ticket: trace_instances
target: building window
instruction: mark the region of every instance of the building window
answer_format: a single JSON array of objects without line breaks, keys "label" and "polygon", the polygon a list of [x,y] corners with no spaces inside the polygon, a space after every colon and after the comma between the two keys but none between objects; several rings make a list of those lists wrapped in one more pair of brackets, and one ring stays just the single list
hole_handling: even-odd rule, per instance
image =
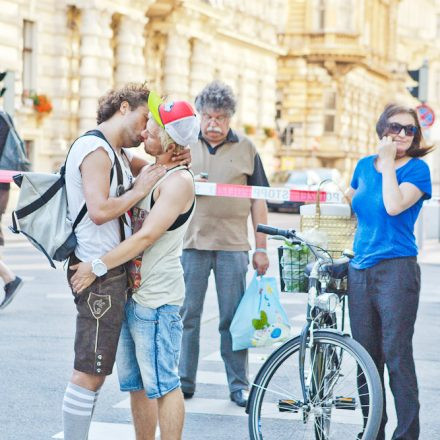
[{"label": "building window", "polygon": [[22,79],[23,85],[23,90],[31,91],[35,89],[35,62],[34,57],[35,55],[34,22],[27,20],[23,20],[23,51],[22,55],[23,63]]},{"label": "building window", "polygon": [[339,0],[338,26],[339,30],[343,32],[353,32],[353,7],[352,0]]},{"label": "building window", "polygon": [[336,91],[327,91],[324,95],[324,133],[335,133],[336,109],[337,108],[336,101]]},{"label": "building window", "polygon": [[326,0],[318,0],[317,11],[317,17],[318,29],[319,31],[323,31],[325,30],[325,26],[326,6]]},{"label": "building window", "polygon": [[34,161],[34,152],[35,154],[34,147],[34,141],[32,140],[24,140],[24,144],[27,156],[32,165]]},{"label": "building window", "polygon": [[294,142],[294,138],[295,126],[292,124],[288,124],[288,126],[284,129],[282,134],[281,136],[281,140],[284,146],[289,146],[293,144]]}]

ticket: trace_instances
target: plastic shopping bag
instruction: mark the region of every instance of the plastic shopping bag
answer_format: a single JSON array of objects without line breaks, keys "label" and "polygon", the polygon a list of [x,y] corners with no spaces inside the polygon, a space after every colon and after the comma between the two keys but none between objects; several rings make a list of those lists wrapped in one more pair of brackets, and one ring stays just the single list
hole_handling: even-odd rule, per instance
[{"label": "plastic shopping bag", "polygon": [[254,347],[270,346],[277,342],[283,341],[289,338],[290,334],[290,325],[286,314],[280,302],[276,279],[272,277],[258,277],[256,271],[252,280],[247,289],[237,309],[231,324],[230,329],[234,351]]}]

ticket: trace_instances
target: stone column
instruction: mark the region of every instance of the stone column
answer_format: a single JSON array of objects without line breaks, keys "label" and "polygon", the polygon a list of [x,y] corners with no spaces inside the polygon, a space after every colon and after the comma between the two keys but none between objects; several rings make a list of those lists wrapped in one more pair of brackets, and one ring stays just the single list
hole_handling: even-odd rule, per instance
[{"label": "stone column", "polygon": [[205,85],[212,80],[213,74],[213,59],[211,50],[211,42],[198,39],[194,39],[192,42],[192,50],[190,62],[190,100],[193,102],[198,93],[202,90]]},{"label": "stone column", "polygon": [[183,32],[179,33],[172,30],[168,35],[164,58],[164,70],[163,93],[168,95],[173,98],[188,100],[189,98],[189,86],[190,64],[190,43],[188,38]]},{"label": "stone column", "polygon": [[119,87],[128,82],[142,82],[146,80],[145,75],[145,58],[143,52],[145,44],[144,30],[148,20],[146,17],[141,16],[135,19],[127,16],[122,16],[119,25],[117,33],[115,36],[116,43],[115,54],[115,87]]},{"label": "stone column", "polygon": [[45,17],[47,21],[40,21],[39,41],[42,49],[39,55],[41,63],[46,66],[50,66],[50,69],[40,72],[37,92],[47,95],[51,101],[53,109],[50,115],[37,116],[37,126],[44,131],[46,139],[45,148],[41,148],[40,143],[34,167],[41,166],[47,169],[55,169],[63,160],[70,141],[76,134],[71,132],[71,126],[70,122],[71,116],[70,100],[71,96],[70,83],[70,68],[71,46],[68,32],[66,32],[67,6],[57,4],[54,9],[47,6]]},{"label": "stone column", "polygon": [[109,12],[100,10],[92,7],[83,10],[80,31],[81,36],[80,57],[80,80],[79,95],[80,99],[79,108],[79,132],[85,131],[96,124],[96,113],[98,98],[105,93],[106,90],[112,86],[112,58],[111,39],[112,35],[111,28],[111,16]]}]

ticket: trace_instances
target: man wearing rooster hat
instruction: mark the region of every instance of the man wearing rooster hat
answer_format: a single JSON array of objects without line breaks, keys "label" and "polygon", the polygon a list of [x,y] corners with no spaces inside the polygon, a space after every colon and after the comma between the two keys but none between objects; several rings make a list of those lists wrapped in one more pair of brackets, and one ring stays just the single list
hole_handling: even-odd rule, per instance
[{"label": "man wearing rooster hat", "polygon": [[[100,263],[106,271],[129,262],[129,270],[131,295],[125,307],[125,317],[122,327],[116,359],[121,391],[130,391],[133,417],[137,439],[154,438],[155,427],[152,401],[157,399],[159,424],[162,437],[168,439],[180,439],[184,420],[183,396],[180,387],[180,379],[177,373],[182,333],[182,326],[179,310],[184,298],[185,288],[180,257],[182,252],[183,238],[195,208],[195,193],[192,173],[184,166],[178,166],[171,160],[175,151],[197,141],[200,125],[190,104],[184,101],[163,103],[154,92],[150,92],[148,103],[150,112],[144,137],[145,151],[156,158],[156,163],[166,167],[166,173],[154,186],[147,196],[134,206],[132,222],[133,235],[111,251],[100,257]],[[85,292],[96,278],[91,262],[86,262],[73,267],[77,271],[71,280],[73,289],[77,292]]]}]

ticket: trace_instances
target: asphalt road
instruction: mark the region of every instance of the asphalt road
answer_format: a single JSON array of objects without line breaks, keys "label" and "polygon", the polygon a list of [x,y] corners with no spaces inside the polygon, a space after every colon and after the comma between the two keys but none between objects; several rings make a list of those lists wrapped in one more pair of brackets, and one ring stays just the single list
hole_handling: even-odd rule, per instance
[{"label": "asphalt road", "polygon": [[[10,235],[4,253],[5,261],[26,280],[23,289],[10,305],[0,313],[0,440],[45,440],[62,437],[61,406],[65,385],[69,379],[72,366],[75,311],[65,280],[65,274],[62,267],[56,270],[51,269],[43,257],[24,240]],[[247,439],[247,419],[244,411],[229,401],[223,364],[219,356],[218,315],[214,286],[211,279],[204,311],[197,392],[192,400],[186,402],[185,440],[206,439]],[[440,439],[440,360],[439,351],[440,329],[440,265],[422,265],[422,293],[415,337],[415,355],[420,387],[422,440]],[[134,438],[127,396],[118,389],[117,377],[114,373],[106,381],[97,406],[89,440],[129,440]],[[300,329],[305,311],[305,294],[282,294],[282,300],[294,328]],[[270,214],[269,224],[281,227],[298,227],[298,216],[290,214]],[[251,355],[250,374],[255,375],[267,355],[264,351],[253,351]],[[271,241],[269,246],[271,265],[268,275],[277,275],[276,254],[277,243]],[[390,410],[390,421],[388,430],[390,439],[395,418]]]}]

